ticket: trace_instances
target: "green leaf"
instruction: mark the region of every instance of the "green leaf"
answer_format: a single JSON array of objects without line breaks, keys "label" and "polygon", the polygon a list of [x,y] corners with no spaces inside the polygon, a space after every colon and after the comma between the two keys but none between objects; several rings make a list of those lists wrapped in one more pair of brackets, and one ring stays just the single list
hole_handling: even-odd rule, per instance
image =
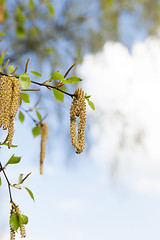
[{"label": "green leaf", "polygon": [[28,192],[30,196],[33,200],[34,202],[34,196],[31,190],[26,187],[25,188]]},{"label": "green leaf", "polygon": [[25,118],[24,114],[20,111],[19,112],[19,119],[23,124],[23,122]]},{"label": "green leaf", "polygon": [[18,24],[16,27],[16,33],[18,37],[22,39],[23,38],[25,37],[26,33],[25,29],[23,24]]},{"label": "green leaf", "polygon": [[60,81],[64,80],[64,75],[63,75],[58,72],[55,72],[51,74],[51,79],[56,80],[60,80]]},{"label": "green leaf", "polygon": [[4,54],[5,53],[1,52],[0,60],[0,64],[2,67],[3,62]]},{"label": "green leaf", "polygon": [[31,71],[31,73],[38,77],[42,77],[42,76],[39,72]]},{"label": "green leaf", "polygon": [[0,35],[3,36],[4,36],[4,33],[2,32],[0,32]]},{"label": "green leaf", "polygon": [[9,164],[16,164],[20,162],[21,158],[22,157],[17,157],[13,155],[11,157],[5,166]]},{"label": "green leaf", "polygon": [[17,232],[18,228],[20,227],[19,222],[19,218],[17,214],[15,213],[13,213],[10,219],[10,226],[13,230]]},{"label": "green leaf", "polygon": [[34,1],[33,0],[29,0],[29,1],[28,5],[30,10],[33,9],[34,5]]},{"label": "green leaf", "polygon": [[82,81],[84,80],[75,76],[68,78],[65,80],[64,79],[61,81],[67,84],[70,84],[77,83],[81,81]]},{"label": "green leaf", "polygon": [[41,131],[40,126],[37,126],[33,128],[32,131],[34,137],[38,137],[36,136],[40,135]]},{"label": "green leaf", "polygon": [[25,226],[28,222],[28,217],[22,214],[19,214],[19,222],[20,220],[21,224],[25,224]]},{"label": "green leaf", "polygon": [[[14,148],[18,146],[19,145],[12,145],[10,146]],[[9,146],[8,145],[8,143],[3,143],[5,144],[0,144],[1,145]]]},{"label": "green leaf", "polygon": [[94,110],[95,110],[95,106],[93,102],[88,99],[87,99],[89,106]]},{"label": "green leaf", "polygon": [[26,103],[30,103],[29,96],[29,94],[21,92],[21,99]]},{"label": "green leaf", "polygon": [[85,99],[87,99],[91,97],[91,95],[87,95],[85,92]]},{"label": "green leaf", "polygon": [[23,174],[20,174],[19,177],[18,184],[20,184],[23,178]]},{"label": "green leaf", "polygon": [[57,90],[58,89],[53,89],[53,91],[55,98],[59,101],[64,102],[64,93]]},{"label": "green leaf", "polygon": [[2,183],[1,180],[1,176],[0,178],[0,187]]},{"label": "green leaf", "polygon": [[31,81],[29,77],[26,73],[24,73],[20,75],[19,80],[21,87],[24,89],[28,88],[30,85]]},{"label": "green leaf", "polygon": [[39,120],[40,122],[42,118],[40,113],[37,111],[36,112],[37,116]]},{"label": "green leaf", "polygon": [[10,73],[14,71],[14,65],[8,65],[8,72]]},{"label": "green leaf", "polygon": [[47,6],[50,14],[53,15],[54,13],[54,9],[51,3],[48,2]]}]

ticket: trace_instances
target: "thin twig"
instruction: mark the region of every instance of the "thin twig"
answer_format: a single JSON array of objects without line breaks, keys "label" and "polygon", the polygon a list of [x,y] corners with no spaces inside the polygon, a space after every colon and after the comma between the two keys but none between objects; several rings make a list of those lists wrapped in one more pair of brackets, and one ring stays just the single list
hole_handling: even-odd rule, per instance
[{"label": "thin twig", "polygon": [[64,75],[64,79],[66,77],[71,70],[77,63],[76,61],[73,65],[72,63],[72,66],[68,69]]},{"label": "thin twig", "polygon": [[73,97],[76,95],[68,93],[54,86],[52,86],[47,84],[39,83],[34,81],[30,81],[33,83],[38,85],[47,87],[48,89],[48,87],[51,88],[52,88],[64,93],[65,94],[71,96],[69,97]]},{"label": "thin twig", "polygon": [[28,58],[26,62],[25,69],[25,73],[27,73],[29,61],[30,61],[30,58]]},{"label": "thin twig", "polygon": [[14,202],[13,201],[12,198],[11,189],[10,185],[11,187],[11,185],[7,176],[2,166],[1,161],[0,163],[0,171],[2,171],[7,182],[8,186],[9,193],[10,199],[10,203]]},{"label": "thin twig", "polygon": [[21,91],[40,91],[40,89],[21,89]]},{"label": "thin twig", "polygon": [[16,72],[19,67],[19,65],[16,65],[18,66],[14,69],[15,70],[10,73],[12,75]]}]

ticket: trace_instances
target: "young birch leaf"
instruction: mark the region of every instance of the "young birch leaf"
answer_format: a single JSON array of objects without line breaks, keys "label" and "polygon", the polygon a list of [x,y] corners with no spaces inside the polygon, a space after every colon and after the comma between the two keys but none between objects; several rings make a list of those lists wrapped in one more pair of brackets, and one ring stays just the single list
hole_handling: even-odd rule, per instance
[{"label": "young birch leaf", "polygon": [[0,35],[3,36],[4,36],[4,33],[2,32],[0,32]]},{"label": "young birch leaf", "polygon": [[54,14],[54,9],[51,3],[48,2],[47,6],[48,6],[49,13],[52,15]]},{"label": "young birch leaf", "polygon": [[51,74],[51,79],[54,80],[58,80],[62,81],[64,79],[64,75],[63,75],[58,72],[55,72]]},{"label": "young birch leaf", "polygon": [[24,114],[20,111],[19,112],[19,117],[18,115],[20,122],[21,120],[22,124],[25,118]]},{"label": "young birch leaf", "polygon": [[59,101],[64,102],[64,93],[57,90],[58,89],[53,89],[53,91],[55,98]]},{"label": "young birch leaf", "polygon": [[61,81],[67,84],[70,84],[77,83],[81,81],[82,81],[84,80],[75,76],[68,78],[65,80],[64,79]]},{"label": "young birch leaf", "polygon": [[8,65],[8,71],[9,73],[13,72],[15,68],[14,69],[14,65]]},{"label": "young birch leaf", "polygon": [[[10,146],[14,148],[18,146],[19,145],[12,145]],[[3,145],[8,146],[8,143],[2,143],[4,144],[0,144]]]},{"label": "young birch leaf", "polygon": [[18,184],[21,184],[21,182],[23,178],[23,174],[20,174],[19,177]]},{"label": "young birch leaf", "polygon": [[26,224],[24,225],[28,224],[28,217],[22,214],[19,214],[19,217],[21,224]]},{"label": "young birch leaf", "polygon": [[21,92],[21,99],[26,103],[30,103],[29,96],[29,94]]},{"label": "young birch leaf", "polygon": [[88,99],[87,100],[89,105],[95,112],[95,106],[93,102]]},{"label": "young birch leaf", "polygon": [[34,202],[34,196],[31,190],[26,187],[25,188],[29,194],[30,196],[33,200]]},{"label": "young birch leaf", "polygon": [[20,75],[19,80],[21,87],[24,89],[28,88],[30,85],[31,81],[29,77],[26,73],[24,73]]},{"label": "young birch leaf", "polygon": [[2,67],[3,62],[4,54],[5,53],[1,52],[0,60],[0,64]]},{"label": "young birch leaf", "polygon": [[42,77],[42,75],[40,73],[35,71],[31,71],[31,73],[38,77]]},{"label": "young birch leaf", "polygon": [[39,121],[41,121],[42,118],[40,113],[37,111],[36,112],[37,116]]},{"label": "young birch leaf", "polygon": [[10,219],[10,226],[13,230],[17,232],[18,228],[20,227],[19,222],[19,218],[17,214],[15,213],[13,213]]},{"label": "young birch leaf", "polygon": [[1,176],[0,178],[0,187],[2,183],[1,180]]},{"label": "young birch leaf", "polygon": [[36,136],[40,135],[41,131],[40,126],[37,126],[33,128],[32,131],[34,137],[38,137]]},{"label": "young birch leaf", "polygon": [[17,157],[13,155],[12,156],[9,160],[5,166],[9,164],[16,164],[20,162],[21,158],[22,157]]}]

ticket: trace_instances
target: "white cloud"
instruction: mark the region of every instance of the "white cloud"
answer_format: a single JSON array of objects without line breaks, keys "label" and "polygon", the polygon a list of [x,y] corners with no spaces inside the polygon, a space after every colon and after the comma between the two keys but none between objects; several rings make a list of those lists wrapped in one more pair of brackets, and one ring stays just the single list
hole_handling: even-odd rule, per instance
[{"label": "white cloud", "polygon": [[[148,38],[144,43],[136,43],[133,47],[131,53],[120,43],[107,42],[102,51],[94,55],[89,55],[85,57],[83,62],[79,69],[82,76],[85,80],[84,85],[85,90],[88,94],[92,94],[92,99],[95,104],[96,108],[95,112],[89,110],[92,117],[97,119],[91,127],[92,138],[97,140],[91,151],[91,155],[93,159],[102,164],[108,165],[112,164],[115,159],[119,159],[119,166],[122,171],[124,181],[132,182],[133,188],[138,190],[146,188],[151,192],[158,192],[160,195],[159,186],[160,178],[159,174],[160,170],[160,40],[152,38]],[[147,178],[146,184],[142,184],[142,180]],[[125,165],[129,165],[127,172]],[[156,175],[154,180],[150,179]],[[141,184],[138,186],[139,180]]]}]

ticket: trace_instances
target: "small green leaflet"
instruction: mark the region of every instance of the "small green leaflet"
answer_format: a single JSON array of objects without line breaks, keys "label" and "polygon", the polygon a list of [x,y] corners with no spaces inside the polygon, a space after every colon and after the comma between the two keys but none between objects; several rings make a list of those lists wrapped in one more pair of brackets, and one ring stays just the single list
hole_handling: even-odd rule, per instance
[{"label": "small green leaflet", "polygon": [[41,131],[40,126],[37,126],[33,128],[32,131],[34,137],[38,137],[36,136],[40,135]]},{"label": "small green leaflet", "polygon": [[64,93],[57,90],[58,89],[53,89],[53,91],[55,98],[59,101],[64,102]]},{"label": "small green leaflet", "polygon": [[3,36],[4,36],[4,33],[2,32],[0,32],[0,35]]},{"label": "small green leaflet", "polygon": [[50,4],[48,0],[47,6],[50,14],[53,15],[54,13],[54,9],[51,3]]},{"label": "small green leaflet", "polygon": [[8,162],[7,162],[5,166],[9,164],[16,164],[20,162],[21,158],[22,157],[17,157],[13,155],[12,155]]},{"label": "small green leaflet", "polygon": [[51,74],[51,79],[56,80],[60,80],[60,81],[64,80],[64,75],[63,75],[58,72],[55,72]]},{"label": "small green leaflet", "polygon": [[29,96],[29,94],[22,92],[21,93],[21,99],[26,103],[30,103]]},{"label": "small green leaflet", "polygon": [[40,113],[37,111],[36,112],[37,116],[39,120],[40,122],[42,118]]},{"label": "small green leaflet", "polygon": [[19,214],[19,221],[21,224],[25,224],[25,226],[28,222],[28,217],[22,214]]},{"label": "small green leaflet", "polygon": [[1,185],[2,182],[1,181],[1,176],[0,179],[0,187]]},{"label": "small green leaflet", "polygon": [[24,73],[20,75],[19,80],[21,87],[24,89],[28,88],[30,85],[31,81],[29,77],[26,73]]},{"label": "small green leaflet", "polygon": [[26,187],[25,188],[29,194],[30,196],[33,200],[34,202],[34,196],[31,190]]},{"label": "small green leaflet", "polygon": [[24,114],[20,111],[19,112],[19,117],[18,115],[20,122],[21,120],[22,124],[25,118]]},{"label": "small green leaflet", "polygon": [[87,100],[89,106],[95,111],[95,107],[94,103],[87,98],[86,100]]},{"label": "small green leaflet", "polygon": [[3,62],[4,54],[5,53],[1,52],[0,60],[0,64],[2,67]]},{"label": "small green leaflet", "polygon": [[31,71],[31,73],[38,77],[42,77],[42,76],[39,72]]},{"label": "small green leaflet", "polygon": [[23,174],[20,174],[19,177],[18,184],[21,184],[21,182],[23,178]]},{"label": "small green leaflet", "polygon": [[81,82],[79,81],[83,81],[84,80],[75,76],[71,77],[66,79],[67,80],[64,79],[61,81],[67,84],[71,84]]},{"label": "small green leaflet", "polygon": [[18,228],[20,227],[19,222],[19,218],[17,214],[15,213],[13,213],[10,219],[10,225],[13,230],[17,232]]},{"label": "small green leaflet", "polygon": [[14,65],[8,65],[8,72],[10,73],[14,71]]},{"label": "small green leaflet", "polygon": [[[10,146],[14,148],[18,146],[19,145],[12,145]],[[8,143],[3,143],[5,144],[0,144],[1,145],[9,146],[8,145]]]}]

